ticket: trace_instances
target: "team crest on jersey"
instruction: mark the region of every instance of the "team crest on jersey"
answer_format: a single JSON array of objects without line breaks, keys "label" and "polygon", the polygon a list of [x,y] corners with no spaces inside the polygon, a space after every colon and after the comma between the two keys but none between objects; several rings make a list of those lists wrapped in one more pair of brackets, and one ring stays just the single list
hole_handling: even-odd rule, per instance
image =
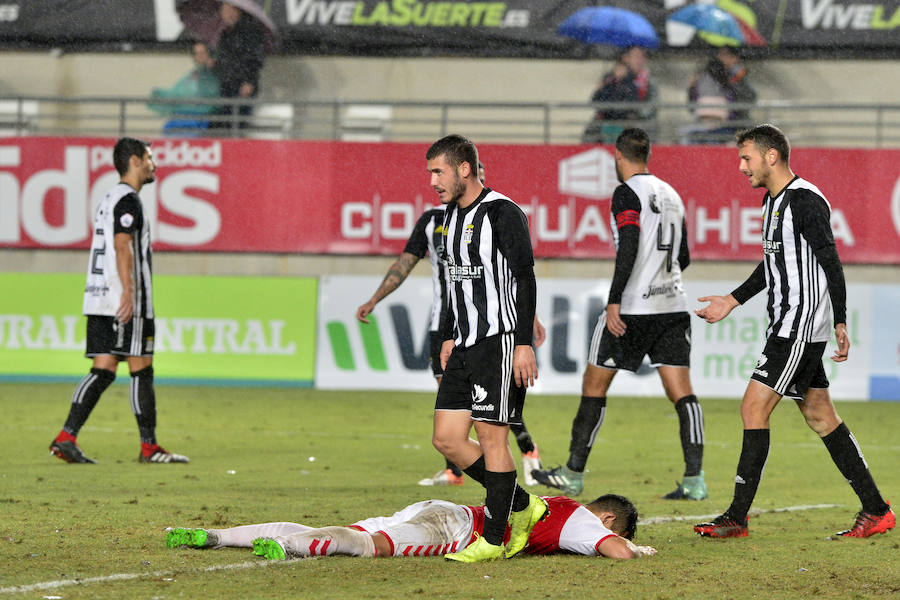
[{"label": "team crest on jersey", "polygon": [[462,243],[468,244],[472,241],[474,230],[474,224],[470,224],[465,227],[463,232],[462,239]]},{"label": "team crest on jersey", "polygon": [[780,218],[780,211],[776,211],[773,216],[772,220],[771,221],[771,228],[773,229],[777,229]]}]

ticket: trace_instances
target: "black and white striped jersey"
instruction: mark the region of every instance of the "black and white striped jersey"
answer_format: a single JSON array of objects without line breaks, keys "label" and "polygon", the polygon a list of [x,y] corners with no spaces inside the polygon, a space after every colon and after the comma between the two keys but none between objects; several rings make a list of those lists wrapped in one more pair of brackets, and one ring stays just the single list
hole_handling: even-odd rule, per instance
[{"label": "black and white striped jersey", "polygon": [[443,222],[447,206],[439,205],[425,211],[417,221],[405,247],[404,252],[409,253],[421,258],[428,254],[432,268],[433,300],[429,322],[429,331],[438,331],[442,312],[446,304],[446,270],[443,258]]},{"label": "black and white striped jersey", "polygon": [[134,288],[134,317],[154,318],[152,291],[152,257],[149,222],[144,217],[142,203],[136,191],[126,183],[119,183],[109,191],[99,205],[94,223],[92,240],[82,312],[86,315],[97,315],[114,316],[121,302],[122,286],[118,271],[114,237],[118,232],[132,235],[133,268],[132,273]]},{"label": "black and white striped jersey", "polygon": [[[689,256],[685,232],[685,209],[681,198],[671,185],[649,173],[640,173],[632,176],[615,190],[611,204],[611,226],[617,251],[616,271],[608,302],[621,304],[620,313],[633,315],[683,312],[688,308],[681,275]],[[636,248],[633,242],[622,244],[630,226],[638,230]],[[629,254],[625,266],[630,266],[627,273],[619,273],[625,258],[624,254]]]},{"label": "black and white striped jersey", "polygon": [[[767,295],[767,308],[770,321],[767,335],[810,342],[824,342],[830,339],[832,304],[828,277],[819,257],[834,255],[839,276],[831,283],[841,289],[834,290],[841,304],[846,295],[842,271],[834,249],[835,242],[830,224],[830,205],[817,187],[796,176],[779,194],[772,198],[767,191],[763,200],[763,266]],[[837,319],[845,312],[845,306],[837,306]]]},{"label": "black and white striped jersey", "polygon": [[[444,225],[444,248],[448,277],[448,294],[456,344],[467,348],[487,337],[498,334],[515,332],[517,328],[517,284],[516,273],[526,273],[533,279],[534,260],[526,215],[518,206],[508,198],[485,187],[483,191],[471,205],[461,210],[455,202],[447,207]],[[532,326],[530,321],[521,328],[521,339],[515,343],[530,343]]]}]

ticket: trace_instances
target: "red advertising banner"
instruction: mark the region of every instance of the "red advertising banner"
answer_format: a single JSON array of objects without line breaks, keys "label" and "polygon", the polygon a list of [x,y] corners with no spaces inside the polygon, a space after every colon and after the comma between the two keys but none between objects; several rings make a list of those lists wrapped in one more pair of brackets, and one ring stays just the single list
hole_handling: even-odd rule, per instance
[{"label": "red advertising banner", "polygon": [[[145,186],[140,193],[153,228],[154,248],[162,250],[336,254],[399,254],[419,214],[437,201],[425,169],[426,144],[190,139],[166,139],[152,143],[158,166],[156,183]],[[516,201],[528,213],[536,256],[544,258],[606,258],[614,255],[609,223],[609,200],[617,184],[611,147],[604,146],[483,145],[478,149],[487,169],[487,184]],[[111,163],[112,138],[5,138],[0,143],[0,248],[80,248],[88,246],[92,213],[105,192],[119,180]],[[791,154],[793,172],[817,185],[832,205],[832,226],[842,259],[848,263],[900,263],[900,150],[796,149]],[[739,169],[736,148],[724,146],[662,146],[654,148],[650,169],[678,189],[686,205],[692,257],[713,260],[759,260],[762,190],[752,189]]]}]

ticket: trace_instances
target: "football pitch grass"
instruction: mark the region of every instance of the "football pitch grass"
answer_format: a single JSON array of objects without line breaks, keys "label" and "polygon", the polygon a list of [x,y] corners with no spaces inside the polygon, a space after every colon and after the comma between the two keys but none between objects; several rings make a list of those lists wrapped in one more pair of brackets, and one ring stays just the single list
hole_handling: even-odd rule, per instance
[{"label": "football pitch grass", "polygon": [[[896,598],[900,593],[900,530],[862,540],[832,539],[835,531],[849,527],[859,506],[857,499],[791,401],[783,401],[773,414],[771,451],[746,538],[722,540],[698,538],[690,526],[700,518],[720,514],[730,502],[741,439],[738,401],[702,398],[708,435],[704,468],[711,498],[702,502],[661,500],[681,476],[682,461],[674,409],[663,398],[610,398],[606,420],[591,454],[582,502],[609,491],[627,495],[638,505],[642,519],[635,542],[658,548],[658,556],[628,562],[577,556],[523,557],[475,565],[450,563],[438,557],[385,559],[333,557],[267,562],[244,549],[198,550],[164,548],[166,526],[223,527],[269,521],[293,521],[315,526],[347,524],[361,518],[391,513],[412,502],[437,497],[465,504],[481,504],[484,490],[469,480],[462,487],[424,488],[415,483],[438,470],[442,461],[430,445],[433,396],[427,393],[333,392],[297,389],[158,387],[159,441],[164,447],[191,457],[188,465],[139,464],[137,429],[129,409],[127,385],[109,388],[79,438],[80,445],[98,465],[68,465],[49,455],[48,446],[64,420],[74,384],[0,384],[0,600],[7,598],[591,598]],[[837,409],[856,436],[885,498],[900,503],[900,441],[896,434],[900,403],[842,403]],[[576,396],[532,396],[526,403],[526,423],[539,445],[545,466],[555,466],[567,458],[570,425],[578,404]],[[530,490],[550,496],[552,490],[538,485]]]}]

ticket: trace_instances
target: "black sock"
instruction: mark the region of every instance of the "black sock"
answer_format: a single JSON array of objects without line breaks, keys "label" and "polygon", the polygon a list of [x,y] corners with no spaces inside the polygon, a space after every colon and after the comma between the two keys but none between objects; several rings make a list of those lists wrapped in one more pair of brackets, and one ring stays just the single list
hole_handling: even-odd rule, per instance
[{"label": "black sock", "polygon": [[114,380],[116,376],[115,372],[98,368],[92,368],[89,374],[84,377],[78,385],[73,395],[69,415],[62,429],[70,434],[76,437],[98,402],[102,394]]},{"label": "black sock", "polygon": [[131,373],[130,392],[130,400],[132,411],[136,417],[142,443],[156,444],[155,432],[156,424],[156,406],[153,379],[153,367],[149,366],[139,371]]},{"label": "black sock", "polygon": [[466,475],[483,486],[486,486],[485,479],[485,474],[486,472],[484,456],[482,455],[471,465],[463,470]]},{"label": "black sock", "polygon": [[745,520],[758,488],[766,462],[770,443],[770,429],[745,429],[743,436],[743,445],[737,469],[735,484],[734,498],[726,513],[736,520]]},{"label": "black sock", "polygon": [[584,471],[589,454],[597,433],[602,425],[606,410],[606,397],[596,397],[582,396],[578,410],[572,426],[570,445],[570,455],[567,465],[570,470],[578,472]]},{"label": "black sock", "polygon": [[691,394],[680,399],[675,405],[679,420],[680,437],[685,465],[684,477],[699,475],[701,471],[704,445],[704,422],[702,408],[695,395]]},{"label": "black sock", "polygon": [[485,521],[483,535],[487,542],[496,545],[502,544],[505,531],[511,510],[516,482],[516,471],[502,472],[485,471],[486,503]]},{"label": "black sock", "polygon": [[[487,488],[486,477],[486,472],[484,456],[483,455],[471,465],[462,471],[472,479]],[[516,481],[512,506],[512,511],[518,511],[523,510],[529,505],[529,494]]]},{"label": "black sock", "polygon": [[446,468],[451,470],[454,475],[458,477],[462,475],[462,472],[458,466],[454,463],[448,459],[445,459],[446,464]]},{"label": "black sock", "polygon": [[862,502],[862,510],[867,513],[879,515],[885,514],[889,508],[880,493],[869,471],[862,452],[855,438],[843,422],[835,430],[822,438],[835,464]]},{"label": "black sock", "polygon": [[524,423],[520,424],[510,424],[509,426],[515,437],[516,442],[521,453],[525,454],[533,451],[535,446],[531,436]]}]

